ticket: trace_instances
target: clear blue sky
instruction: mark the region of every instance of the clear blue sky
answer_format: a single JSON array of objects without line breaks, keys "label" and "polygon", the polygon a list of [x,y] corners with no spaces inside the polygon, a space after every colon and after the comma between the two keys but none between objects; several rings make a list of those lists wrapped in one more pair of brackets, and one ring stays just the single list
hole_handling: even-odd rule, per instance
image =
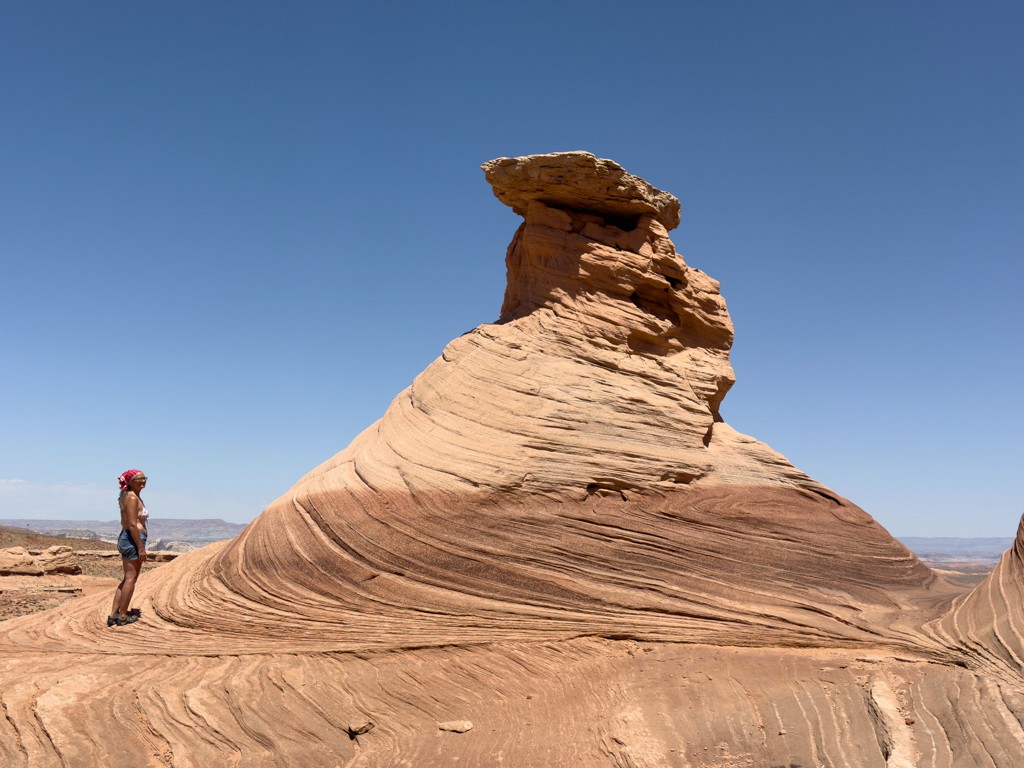
[{"label": "clear blue sky", "polygon": [[505,284],[503,253],[520,219],[495,199],[478,166],[493,157],[582,149],[612,159],[682,200],[682,223],[673,238],[689,263],[719,279],[737,328],[733,359],[738,379],[721,412],[733,426],[770,444],[804,470],[865,508],[897,536],[1009,536],[1024,511],[1024,5],[1019,2],[716,2],[614,3],[40,2],[0,5],[0,517],[114,518],[117,474],[138,466],[152,477],[147,501],[155,516],[250,520],[305,472],[346,446],[455,336],[497,317]]}]

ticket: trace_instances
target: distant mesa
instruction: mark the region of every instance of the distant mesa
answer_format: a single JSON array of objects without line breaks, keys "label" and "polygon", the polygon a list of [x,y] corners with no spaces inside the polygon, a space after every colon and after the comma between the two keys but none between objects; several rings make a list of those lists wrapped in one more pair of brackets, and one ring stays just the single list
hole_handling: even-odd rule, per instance
[{"label": "distant mesa", "polygon": [[[667,233],[679,224],[679,201],[607,160],[572,152],[493,160],[482,167],[498,198],[524,217],[506,252],[507,286],[497,317],[455,340],[349,446],[304,476],[237,537],[181,556],[140,581],[144,620],[113,636],[104,624],[109,596],[7,622],[0,643],[0,690],[13,690],[32,668],[33,689],[5,700],[7,719],[25,731],[19,743],[74,752],[78,764],[125,766],[143,755],[162,755],[166,764],[220,764],[228,753],[244,764],[416,765],[489,764],[498,753],[508,766],[563,764],[661,766],[691,752],[708,764],[912,765],[919,749],[943,756],[934,765],[1024,766],[1022,531],[990,578],[972,592],[937,575],[861,509],[725,421],[723,403],[735,377],[729,358],[734,329],[718,282],[685,262]],[[98,691],[114,691],[127,708],[94,703]],[[458,735],[437,728],[465,720],[473,730]],[[346,723],[373,722],[373,730],[355,735]],[[72,671],[86,683],[60,683]]]},{"label": "distant mesa", "polygon": [[[153,538],[150,543],[150,548],[154,548],[158,542],[167,542],[167,547],[175,542],[193,549],[215,542],[230,539],[239,534],[247,526],[218,519],[175,519],[156,516],[150,522],[150,534]],[[121,530],[120,520],[101,521],[89,520],[76,521],[49,519],[2,519],[0,525],[28,529],[33,532],[63,538],[101,541],[115,543]],[[176,545],[177,548],[166,550],[179,552],[190,551]]]},{"label": "distant mesa", "polygon": [[87,528],[46,529],[37,526],[34,530],[39,533],[44,533],[49,536],[98,541],[111,539],[116,541],[116,536],[112,534],[108,535],[104,535]]}]

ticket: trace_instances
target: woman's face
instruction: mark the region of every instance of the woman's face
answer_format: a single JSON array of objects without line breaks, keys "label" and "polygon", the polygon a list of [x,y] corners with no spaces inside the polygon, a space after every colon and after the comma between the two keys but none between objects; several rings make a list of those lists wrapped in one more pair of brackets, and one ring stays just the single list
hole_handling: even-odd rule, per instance
[{"label": "woman's face", "polygon": [[146,476],[140,472],[133,477],[130,483],[131,488],[137,495],[146,486],[147,480]]}]

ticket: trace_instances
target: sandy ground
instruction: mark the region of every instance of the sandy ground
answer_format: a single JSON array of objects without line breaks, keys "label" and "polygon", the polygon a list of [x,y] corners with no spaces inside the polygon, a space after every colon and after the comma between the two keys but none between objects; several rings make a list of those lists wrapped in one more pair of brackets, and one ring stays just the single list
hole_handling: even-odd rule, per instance
[{"label": "sandy ground", "polygon": [[[0,621],[38,612],[66,604],[78,598],[103,593],[112,594],[124,573],[120,558],[80,555],[79,560],[84,572],[79,575],[60,574],[36,576],[10,575],[0,577]],[[148,562],[143,566],[142,580],[148,571],[161,566],[164,562]]]},{"label": "sandy ground", "polygon": [[119,579],[90,575],[61,575],[25,576],[0,576],[0,621],[45,610],[65,604],[79,597],[105,592],[113,592],[119,582]]},{"label": "sandy ground", "polygon": [[[0,526],[0,548],[23,547],[31,551],[44,550],[52,546],[70,546],[75,551],[83,573],[79,575],[60,574],[37,576],[0,576],[0,621],[45,610],[65,604],[77,598],[107,592],[112,594],[123,575],[122,560],[117,556],[103,556],[103,552],[116,553],[116,545],[100,541],[49,536],[24,528]],[[163,564],[151,560],[143,566],[143,579],[146,572]]]}]

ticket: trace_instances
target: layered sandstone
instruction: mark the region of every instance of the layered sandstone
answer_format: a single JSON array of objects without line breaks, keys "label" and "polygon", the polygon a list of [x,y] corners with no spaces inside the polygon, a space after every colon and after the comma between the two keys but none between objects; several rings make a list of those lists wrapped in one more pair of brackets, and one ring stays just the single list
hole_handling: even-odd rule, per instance
[{"label": "layered sandstone", "polygon": [[[968,595],[957,602],[952,610],[928,625],[927,630],[971,659],[972,664],[998,670],[1007,667],[1017,670],[1024,668],[1024,570],[1024,517],[1022,517],[1013,547],[1006,551],[990,576]],[[1018,703],[1024,715],[1024,690],[1017,690]]]},{"label": "layered sandstone", "polygon": [[81,573],[81,567],[71,547],[58,545],[50,547],[46,550],[33,553],[22,547],[13,547],[0,550],[0,575],[36,575],[64,573],[69,574],[76,574]]},{"label": "layered sandstone", "polygon": [[[667,234],[678,222],[678,201],[612,163],[582,152],[496,160],[483,167],[499,198],[525,217],[507,252],[508,283],[498,319],[457,339],[348,447],[301,479],[235,540],[185,554],[140,583],[144,620],[113,635],[101,626],[106,604],[97,600],[9,623],[0,645],[8,720],[0,723],[0,741],[11,763],[124,764],[141,749],[166,765],[211,765],[230,753],[250,765],[614,765],[1015,765],[1024,758],[1021,736],[1021,613],[1019,553],[970,596],[929,570],[863,511],[723,420],[722,403],[735,378],[728,359],[734,330],[717,282],[685,262]],[[85,733],[118,731],[123,720],[136,725],[116,746],[82,739]],[[116,714],[97,705],[96,682],[119,690]],[[465,733],[437,728],[457,721],[473,721]],[[375,724],[355,739],[348,723]]]},{"label": "layered sandstone", "polygon": [[676,228],[680,221],[680,203],[675,196],[655,188],[643,179],[629,174],[614,161],[596,158],[592,153],[578,151],[514,158],[498,158],[481,166],[497,198],[524,217],[530,202],[536,201],[560,208],[593,213],[618,221],[634,219],[646,213],[652,214],[669,230]]}]

